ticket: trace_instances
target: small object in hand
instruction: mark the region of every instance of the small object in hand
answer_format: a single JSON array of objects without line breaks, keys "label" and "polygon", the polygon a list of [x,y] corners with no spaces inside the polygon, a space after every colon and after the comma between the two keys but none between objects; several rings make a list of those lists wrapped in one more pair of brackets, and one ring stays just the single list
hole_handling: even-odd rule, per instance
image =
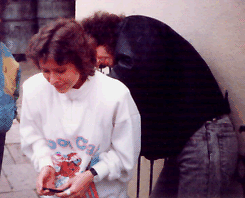
[{"label": "small object in hand", "polygon": [[51,192],[58,193],[65,192],[63,190],[59,190],[50,188],[45,188],[44,186],[43,190],[49,190]]}]

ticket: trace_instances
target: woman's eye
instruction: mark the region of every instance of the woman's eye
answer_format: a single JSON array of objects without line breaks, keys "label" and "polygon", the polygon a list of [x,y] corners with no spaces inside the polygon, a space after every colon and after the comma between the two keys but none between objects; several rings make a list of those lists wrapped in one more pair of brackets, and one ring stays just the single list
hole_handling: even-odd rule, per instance
[{"label": "woman's eye", "polygon": [[49,73],[49,70],[42,70],[43,73]]},{"label": "woman's eye", "polygon": [[57,73],[62,74],[66,72],[62,70],[63,71],[57,71]]},{"label": "woman's eye", "polygon": [[66,70],[57,70],[55,71],[59,74],[62,74],[66,72]]}]

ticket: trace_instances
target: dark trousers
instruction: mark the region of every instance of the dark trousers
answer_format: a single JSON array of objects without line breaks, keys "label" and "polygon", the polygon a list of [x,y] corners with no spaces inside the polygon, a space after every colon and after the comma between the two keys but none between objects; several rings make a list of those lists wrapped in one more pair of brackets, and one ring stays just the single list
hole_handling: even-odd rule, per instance
[{"label": "dark trousers", "polygon": [[4,149],[5,141],[6,133],[0,133],[0,175],[1,173],[3,159]]},{"label": "dark trousers", "polygon": [[151,194],[150,198],[177,198],[178,196],[178,191],[179,171],[178,166],[176,160],[175,160],[171,158],[167,158],[164,162],[164,168],[160,174],[154,189],[152,193]]}]

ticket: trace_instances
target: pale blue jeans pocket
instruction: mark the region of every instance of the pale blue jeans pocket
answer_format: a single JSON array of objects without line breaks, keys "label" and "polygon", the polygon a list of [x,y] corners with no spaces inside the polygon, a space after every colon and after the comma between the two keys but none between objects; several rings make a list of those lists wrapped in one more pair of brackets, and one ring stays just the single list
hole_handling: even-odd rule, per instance
[{"label": "pale blue jeans pocket", "polygon": [[173,197],[186,198],[217,198],[221,197],[234,198],[243,197],[242,185],[236,181],[233,176],[237,165],[238,149],[238,142],[236,134],[233,129],[233,126],[228,116],[226,115],[218,119],[214,119],[205,123],[200,129],[196,131],[186,144],[180,154],[176,157],[167,159],[163,170],[152,193],[151,198]]},{"label": "pale blue jeans pocket", "polygon": [[179,167],[179,176],[178,197],[242,197],[242,189],[239,183],[233,181],[233,178],[237,163],[238,151],[238,140],[232,124],[228,116],[224,116],[221,118],[206,122],[190,139],[180,154],[177,158],[177,162]]}]

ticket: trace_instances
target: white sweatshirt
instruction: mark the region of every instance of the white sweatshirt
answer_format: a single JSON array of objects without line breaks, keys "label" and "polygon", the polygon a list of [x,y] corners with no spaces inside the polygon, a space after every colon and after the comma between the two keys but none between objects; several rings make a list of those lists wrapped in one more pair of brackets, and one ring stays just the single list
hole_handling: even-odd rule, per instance
[{"label": "white sweatshirt", "polygon": [[40,171],[43,166],[49,165],[53,166],[60,175],[57,180],[57,187],[68,180],[69,176],[78,174],[84,171],[91,166],[97,171],[98,175],[94,178],[96,188],[100,198],[105,197],[127,197],[127,182],[130,180],[132,171],[137,161],[140,150],[140,115],[127,87],[119,81],[106,76],[97,71],[94,76],[91,77],[84,83],[80,89],[72,89],[64,94],[57,92],[53,86],[45,79],[41,73],[29,78],[23,85],[23,97],[20,129],[22,150],[32,161],[36,170]]}]

